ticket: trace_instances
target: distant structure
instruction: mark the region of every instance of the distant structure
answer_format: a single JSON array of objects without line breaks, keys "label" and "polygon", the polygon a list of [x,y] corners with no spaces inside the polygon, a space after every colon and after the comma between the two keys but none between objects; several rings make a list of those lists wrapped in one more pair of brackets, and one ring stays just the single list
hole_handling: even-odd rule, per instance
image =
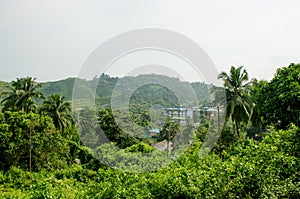
[{"label": "distant structure", "polygon": [[[152,146],[159,151],[166,151],[168,150],[167,141],[165,140],[160,142],[159,142],[153,145]],[[171,141],[169,144],[169,151],[172,151],[173,149],[173,144]]]},{"label": "distant structure", "polygon": [[149,132],[149,136],[152,137],[158,137],[158,136],[160,133],[160,129],[152,129],[147,132]]},{"label": "distant structure", "polygon": [[[174,121],[179,122],[182,126],[187,125],[188,120],[189,121],[195,124],[199,123],[199,120],[201,112],[205,114],[209,120],[213,119],[218,117],[218,107],[203,107],[203,109],[195,108],[197,107],[191,108],[174,107],[172,108],[164,108],[165,112],[161,114],[163,114],[166,116],[170,117],[172,121]],[[161,134],[160,129],[152,129],[145,132],[147,133],[147,137],[156,138]],[[219,106],[219,114],[223,112],[223,106]]]},{"label": "distant structure", "polygon": [[187,119],[191,120],[193,123],[197,123],[199,118],[200,110],[199,108],[165,108],[166,113],[164,113],[172,119],[172,120],[176,120],[180,122],[181,124],[185,124],[187,123]]},{"label": "distant structure", "polygon": [[[204,107],[203,109],[206,115],[209,119],[213,117],[217,117],[218,113],[218,108],[216,107]],[[219,106],[219,112],[222,113],[223,111],[223,106]]]}]

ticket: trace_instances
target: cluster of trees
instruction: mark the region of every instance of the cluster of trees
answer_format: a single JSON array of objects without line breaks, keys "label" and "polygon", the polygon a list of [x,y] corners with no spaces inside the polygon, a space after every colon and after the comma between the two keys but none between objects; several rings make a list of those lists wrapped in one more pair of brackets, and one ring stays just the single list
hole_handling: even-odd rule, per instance
[{"label": "cluster of trees", "polygon": [[18,166],[24,169],[37,171],[44,168],[50,169],[63,168],[74,161],[78,157],[78,153],[84,153],[85,149],[80,148],[80,142],[78,133],[74,123],[70,102],[65,101],[63,96],[55,94],[46,97],[39,91],[41,84],[37,83],[34,78],[29,77],[24,78],[20,78],[12,82],[5,90],[2,94],[3,99],[1,100],[2,108],[2,113],[0,113],[0,138],[1,142],[0,147],[0,159],[5,161],[0,161],[0,169],[6,171],[13,166]]},{"label": "cluster of trees", "polygon": [[67,155],[70,151],[66,136],[56,129],[52,119],[50,117],[32,113],[17,112],[5,111],[4,113],[0,113],[0,138],[1,142],[0,147],[0,170],[8,171],[13,166],[18,166],[25,170],[38,170],[44,168],[50,169],[63,168],[68,164],[69,159]]},{"label": "cluster of trees", "polygon": [[[261,134],[268,126],[273,126],[277,129],[287,129],[292,124],[299,125],[300,118],[299,114],[300,102],[300,64],[291,64],[287,67],[279,68],[273,79],[269,82],[264,80],[260,81],[254,79],[249,81],[248,73],[242,66],[238,67],[231,67],[229,74],[222,72],[218,77],[224,81],[224,86],[226,94],[226,100],[227,100],[225,112],[226,118],[226,122],[231,122],[233,131],[236,132],[237,137],[240,137],[240,132],[241,130],[245,132],[251,127],[255,129]],[[220,89],[215,88],[211,90],[217,95],[215,103],[218,103],[218,92],[222,94]]]},{"label": "cluster of trees", "polygon": [[[63,96],[57,94],[53,94],[46,98],[44,96],[39,90],[41,84],[37,83],[34,78],[30,77],[25,78],[19,78],[15,81],[12,82],[11,86],[8,87],[6,91],[1,94],[5,97],[1,102],[3,105],[2,112],[9,111],[22,111],[26,113],[38,113],[42,115],[51,117],[56,128],[65,131],[69,125],[73,123],[71,108],[71,104],[65,101]],[[41,106],[37,105],[37,99],[42,99],[43,101]]]},{"label": "cluster of trees", "polygon": [[258,128],[264,128],[269,125],[273,125],[278,129],[287,129],[290,125],[292,123],[299,126],[300,118],[299,109],[300,111],[300,64],[291,64],[287,67],[279,68],[273,79],[269,82],[265,81],[254,81],[253,86],[251,91],[251,95],[255,104],[254,112],[254,116],[252,120],[253,124]]},{"label": "cluster of trees", "polygon": [[[254,140],[248,140],[234,145],[234,149],[227,151],[223,151],[222,157],[214,153],[199,159],[199,150],[202,142],[195,142],[186,153],[169,166],[154,172],[140,173],[129,173],[110,168],[101,168],[97,170],[87,169],[81,165],[73,165],[61,170],[43,171],[33,174],[16,167],[12,167],[8,172],[4,173],[0,172],[0,197],[5,198],[300,198],[300,187],[299,183],[300,175],[300,166],[299,141],[300,131],[299,127],[292,126],[289,130],[272,130],[261,143]],[[136,151],[135,146],[130,149]]]}]

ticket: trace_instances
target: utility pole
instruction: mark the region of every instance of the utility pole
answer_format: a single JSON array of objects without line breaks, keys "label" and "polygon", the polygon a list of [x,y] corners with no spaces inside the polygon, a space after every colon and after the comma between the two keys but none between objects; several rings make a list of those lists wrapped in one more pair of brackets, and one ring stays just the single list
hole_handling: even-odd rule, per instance
[{"label": "utility pole", "polygon": [[31,127],[30,130],[30,142],[29,155],[29,169],[31,174],[31,170],[32,164],[31,166],[32,158],[32,153],[31,155],[32,147],[31,133]]},{"label": "utility pole", "polygon": [[167,145],[167,157],[169,154],[169,147],[170,137],[170,133],[169,128],[166,128],[168,134]]},{"label": "utility pole", "polygon": [[218,104],[217,108],[218,118],[218,135],[220,135],[220,107]]},{"label": "utility pole", "polygon": [[[218,103],[217,107],[217,111],[218,123],[218,136],[220,136],[220,143],[222,146],[222,139],[220,127],[220,107]],[[220,152],[220,156],[221,154],[221,150],[219,150]]]},{"label": "utility pole", "polygon": [[29,128],[29,146],[30,144],[29,149],[29,170],[31,174],[32,166],[32,131],[34,127],[34,124],[32,123],[30,123]]}]

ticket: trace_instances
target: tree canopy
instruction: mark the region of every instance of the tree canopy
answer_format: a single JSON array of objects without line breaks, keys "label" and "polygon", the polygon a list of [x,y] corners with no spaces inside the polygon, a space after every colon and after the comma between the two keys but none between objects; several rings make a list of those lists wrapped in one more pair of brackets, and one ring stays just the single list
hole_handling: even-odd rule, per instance
[{"label": "tree canopy", "polygon": [[7,91],[5,91],[1,94],[5,96],[1,103],[3,103],[3,110],[21,110],[26,112],[27,113],[32,111],[36,111],[35,99],[43,98],[43,94],[37,90],[41,87],[41,84],[35,82],[35,78],[29,77],[25,77],[27,78],[17,78],[17,80],[12,82],[11,86],[8,86]]},{"label": "tree canopy", "polygon": [[40,112],[41,114],[50,116],[53,120],[55,127],[64,131],[65,131],[70,123],[73,123],[73,119],[71,109],[71,105],[70,103],[65,101],[63,96],[61,96],[57,94],[53,94],[44,100],[42,105],[40,108]]},{"label": "tree canopy", "polygon": [[291,123],[299,125],[300,118],[299,114],[300,104],[300,64],[291,64],[287,67],[279,68],[276,73],[274,77],[270,82],[262,81],[256,82],[252,88],[252,95],[256,104],[255,111],[256,117],[256,123],[259,121],[263,127],[273,124],[276,128],[280,129],[284,129],[288,128]]}]

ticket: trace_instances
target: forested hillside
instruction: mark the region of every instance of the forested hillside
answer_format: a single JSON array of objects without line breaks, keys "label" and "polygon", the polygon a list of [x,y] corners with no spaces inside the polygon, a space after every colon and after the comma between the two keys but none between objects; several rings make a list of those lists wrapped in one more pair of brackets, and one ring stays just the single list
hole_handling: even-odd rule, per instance
[{"label": "forested hillside", "polygon": [[[66,101],[72,101],[72,96],[74,83],[77,79],[77,83],[80,84],[82,90],[84,90],[84,93],[93,93],[93,89],[97,84],[96,89],[95,97],[97,105],[103,106],[104,105],[109,105],[111,101],[111,96],[116,84],[124,78],[111,77],[108,75],[103,74],[100,78],[95,78],[91,80],[86,80],[75,78],[70,78],[62,80],[50,82],[41,83],[42,87],[41,87],[40,91],[46,97],[51,95],[55,93],[64,96]],[[175,106],[177,102],[176,96],[170,98],[167,96],[168,94],[172,95],[172,91],[170,91],[165,87],[158,85],[154,84],[150,87],[148,86],[139,88],[131,99],[133,103],[142,103],[137,98],[159,103],[163,101],[162,105],[171,106]],[[178,78],[173,78],[165,76],[152,75],[151,74],[149,78],[156,76],[159,78],[167,79],[171,84],[176,86],[182,89],[182,93],[186,91],[181,87],[185,87],[189,84],[194,91],[200,105],[206,104],[210,104],[210,96],[207,84],[198,82],[194,83],[181,82]],[[125,81],[130,84],[135,84],[139,85],[141,80],[146,76],[141,75],[136,77],[125,77]],[[9,83],[0,81],[0,92],[2,93],[9,84]]]}]

